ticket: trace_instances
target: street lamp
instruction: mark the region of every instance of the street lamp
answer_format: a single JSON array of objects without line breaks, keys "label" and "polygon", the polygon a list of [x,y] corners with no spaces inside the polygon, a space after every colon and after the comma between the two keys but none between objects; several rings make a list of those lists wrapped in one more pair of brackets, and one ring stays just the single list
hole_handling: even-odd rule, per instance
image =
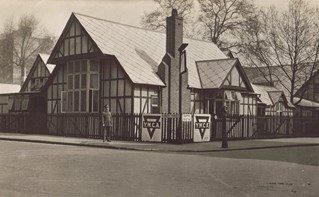
[{"label": "street lamp", "polygon": [[223,106],[222,109],[222,148],[228,148],[227,134],[226,131],[226,122],[227,110],[228,112],[227,106]]}]

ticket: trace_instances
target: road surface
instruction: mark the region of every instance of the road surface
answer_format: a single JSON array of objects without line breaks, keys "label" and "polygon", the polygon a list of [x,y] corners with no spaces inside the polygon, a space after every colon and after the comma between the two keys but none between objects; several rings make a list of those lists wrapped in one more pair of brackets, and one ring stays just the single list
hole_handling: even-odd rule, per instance
[{"label": "road surface", "polygon": [[[19,142],[0,141],[0,196],[114,196],[212,196],[221,197],[234,196],[238,197],[267,196],[288,196],[318,196],[319,190],[319,167],[310,163],[292,162],[285,160],[258,158],[259,152],[264,150],[253,150],[249,153],[244,151],[212,153],[188,154],[147,152],[139,151],[127,151],[95,148]],[[319,151],[318,147],[298,147],[280,151],[286,152],[290,155],[302,148],[310,152]],[[273,153],[278,152],[280,149],[272,149]]]}]

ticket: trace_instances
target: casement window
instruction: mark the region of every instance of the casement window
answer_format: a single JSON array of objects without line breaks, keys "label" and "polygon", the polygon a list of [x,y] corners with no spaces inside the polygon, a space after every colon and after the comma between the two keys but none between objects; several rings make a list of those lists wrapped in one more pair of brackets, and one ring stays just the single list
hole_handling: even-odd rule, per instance
[{"label": "casement window", "polygon": [[62,112],[98,112],[99,106],[99,61],[95,60],[77,60],[75,61],[71,61],[67,63],[67,90],[62,92],[62,98],[61,96],[62,104]]},{"label": "casement window", "polygon": [[156,113],[154,114],[160,113],[159,106],[159,99],[157,95],[152,95],[151,98],[151,113]]}]

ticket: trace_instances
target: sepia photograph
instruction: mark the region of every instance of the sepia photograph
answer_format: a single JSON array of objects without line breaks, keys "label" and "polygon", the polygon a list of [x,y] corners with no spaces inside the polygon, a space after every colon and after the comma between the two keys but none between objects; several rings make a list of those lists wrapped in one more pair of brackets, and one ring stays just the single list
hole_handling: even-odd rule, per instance
[{"label": "sepia photograph", "polygon": [[92,0],[0,0],[0,196],[9,197],[61,196],[146,197],[152,196],[171,197],[318,197],[319,190],[319,0]]}]

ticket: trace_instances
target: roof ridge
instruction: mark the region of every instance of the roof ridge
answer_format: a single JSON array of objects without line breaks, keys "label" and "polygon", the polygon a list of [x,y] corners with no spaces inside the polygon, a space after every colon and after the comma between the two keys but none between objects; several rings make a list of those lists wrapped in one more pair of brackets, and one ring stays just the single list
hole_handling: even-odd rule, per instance
[{"label": "roof ridge", "polygon": [[221,58],[223,59],[218,59],[206,60],[202,60],[196,61],[196,63],[207,62],[214,62],[228,60],[238,60],[238,58]]},{"label": "roof ridge", "polygon": [[[75,12],[71,12],[75,15],[78,15],[91,18],[94,19],[103,21],[111,23],[125,26],[134,28],[143,30],[153,32],[155,33],[166,34],[165,32],[158,31],[145,28],[132,25],[127,24],[114,21],[109,20],[96,17],[80,13]],[[202,40],[194,38],[186,37],[188,36],[183,36],[183,38],[191,40],[199,41],[213,44],[217,46],[219,48],[216,44],[210,41],[206,40]]]},{"label": "roof ridge", "polygon": [[131,25],[118,22],[109,20],[96,17],[87,15],[85,14],[78,13],[76,12],[71,12],[75,15],[80,15],[86,17],[92,18],[94,19],[103,21],[115,24],[126,26],[130,27],[144,30],[153,32],[157,33],[161,33],[164,34],[164,32],[157,31],[148,29],[141,27]]}]

